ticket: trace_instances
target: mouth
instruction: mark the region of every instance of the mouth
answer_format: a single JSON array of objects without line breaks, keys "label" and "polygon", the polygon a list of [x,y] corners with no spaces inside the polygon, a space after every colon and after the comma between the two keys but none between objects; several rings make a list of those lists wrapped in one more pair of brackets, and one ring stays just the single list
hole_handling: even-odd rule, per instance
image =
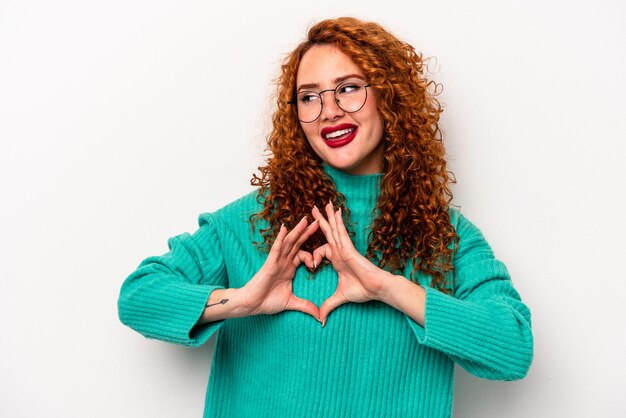
[{"label": "mouth", "polygon": [[349,143],[355,138],[358,130],[358,126],[351,124],[342,124],[335,126],[322,129],[321,135],[325,142],[329,147],[335,148],[347,145]]}]

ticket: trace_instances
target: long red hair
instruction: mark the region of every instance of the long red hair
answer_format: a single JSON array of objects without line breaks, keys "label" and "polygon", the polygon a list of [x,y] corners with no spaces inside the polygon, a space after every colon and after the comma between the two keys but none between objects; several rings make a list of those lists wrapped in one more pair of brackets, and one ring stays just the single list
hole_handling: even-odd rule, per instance
[{"label": "long red hair", "polygon": [[[331,178],[324,172],[321,160],[312,149],[302,130],[293,106],[288,103],[296,90],[296,74],[303,55],[314,45],[331,44],[343,51],[358,65],[377,92],[378,109],[384,119],[383,154],[383,172],[380,195],[376,209],[380,215],[373,223],[366,256],[382,268],[395,273],[401,272],[409,261],[413,264],[411,279],[416,280],[416,272],[420,271],[432,277],[430,285],[446,292],[451,291],[446,272],[453,271],[452,256],[458,237],[450,221],[448,210],[452,195],[449,186],[455,179],[446,168],[445,152],[438,123],[442,109],[436,97],[439,85],[426,79],[427,64],[411,45],[401,41],[378,24],[345,17],[321,21],[309,29],[307,39],[295,48],[284,60],[277,83],[277,109],[272,117],[273,128],[267,140],[270,156],[266,165],[259,167],[260,177],[254,174],[250,184],[260,187],[258,198],[264,209],[250,218],[252,223],[261,218],[267,220],[268,227],[259,230],[264,239],[259,245],[267,251],[274,241],[282,222],[290,229],[316,205],[321,207],[330,200],[342,207],[349,225],[349,217],[344,196],[338,193]],[[319,230],[302,248],[311,251],[326,242]]]}]

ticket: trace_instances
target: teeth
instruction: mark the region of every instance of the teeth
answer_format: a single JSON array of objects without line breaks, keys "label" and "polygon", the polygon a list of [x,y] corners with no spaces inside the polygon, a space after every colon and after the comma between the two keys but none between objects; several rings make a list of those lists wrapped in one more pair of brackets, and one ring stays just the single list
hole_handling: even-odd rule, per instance
[{"label": "teeth", "polygon": [[346,134],[354,131],[354,128],[350,128],[346,129],[335,131],[326,135],[325,136],[326,139],[332,139]]}]

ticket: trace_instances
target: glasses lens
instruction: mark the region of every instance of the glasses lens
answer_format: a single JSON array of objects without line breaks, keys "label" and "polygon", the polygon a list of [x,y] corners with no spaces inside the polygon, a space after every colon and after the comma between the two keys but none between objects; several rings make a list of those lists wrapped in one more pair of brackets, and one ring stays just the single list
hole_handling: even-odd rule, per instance
[{"label": "glasses lens", "polygon": [[297,105],[298,119],[303,122],[311,122],[315,120],[320,115],[322,106],[321,100],[319,94],[312,92],[300,92],[297,96]]},{"label": "glasses lens", "polygon": [[361,109],[365,103],[367,96],[367,90],[364,83],[352,82],[348,82],[337,87],[335,91],[335,97],[338,104],[345,112],[352,113]]}]

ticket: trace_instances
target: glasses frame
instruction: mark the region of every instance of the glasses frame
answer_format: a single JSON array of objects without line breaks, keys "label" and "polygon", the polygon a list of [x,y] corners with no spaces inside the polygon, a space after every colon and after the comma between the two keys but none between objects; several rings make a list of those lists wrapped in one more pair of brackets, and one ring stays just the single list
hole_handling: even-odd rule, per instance
[{"label": "glasses frame", "polygon": [[[323,98],[323,93],[332,91],[335,102],[338,107],[343,111],[347,113],[355,113],[359,111],[364,107],[368,97],[367,88],[372,86],[374,84],[368,83],[363,86],[365,90],[365,98],[362,105],[356,110],[352,111],[348,111],[343,108],[340,104],[337,98],[337,89],[344,86],[346,84],[344,83],[337,85],[334,89],[329,89],[323,90],[319,92],[310,92],[318,95],[320,99],[320,110],[317,116],[313,119],[309,121],[303,121],[298,117],[298,120],[302,123],[310,123],[314,122],[318,120],[323,110],[324,103]],[[298,93],[294,93],[291,99],[287,103],[295,107],[295,111],[297,116],[299,115],[297,107],[297,97]]]}]

